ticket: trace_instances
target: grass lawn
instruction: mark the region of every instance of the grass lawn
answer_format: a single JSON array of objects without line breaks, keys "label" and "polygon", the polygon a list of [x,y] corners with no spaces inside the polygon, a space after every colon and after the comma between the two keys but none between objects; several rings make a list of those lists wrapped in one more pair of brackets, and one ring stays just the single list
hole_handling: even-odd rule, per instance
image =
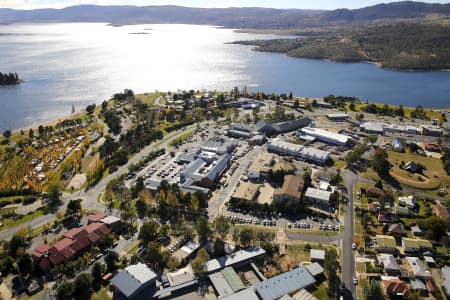
[{"label": "grass lawn", "polygon": [[275,227],[261,226],[244,224],[236,224],[233,226],[240,230],[245,229],[250,229],[256,231],[260,231],[277,232],[279,228]]},{"label": "grass lawn", "polygon": [[323,281],[316,289],[312,291],[312,295],[321,300],[326,300],[330,299],[328,295],[328,283],[325,281]]},{"label": "grass lawn", "polygon": [[343,169],[346,165],[345,161],[340,159],[336,160],[334,162],[334,167],[338,169]]},{"label": "grass lawn", "polygon": [[89,155],[85,157],[82,161],[82,165],[81,172],[87,174],[91,171],[95,169],[96,166],[100,159],[100,156],[98,152],[93,155]]},{"label": "grass lawn", "polygon": [[295,265],[301,264],[305,262],[310,262],[310,252],[308,248],[305,248],[305,245],[309,244],[312,249],[321,249],[325,250],[334,246],[327,244],[322,244],[302,242],[296,242],[288,245],[287,244],[286,255],[280,258],[280,266],[283,271],[287,271]]},{"label": "grass lawn", "polygon": [[43,215],[44,215],[44,212],[41,210],[37,210],[31,214],[27,215],[22,218],[17,220],[13,220],[7,219],[2,221],[5,227],[3,229],[15,227],[28,222],[34,219]]},{"label": "grass lawn", "polygon": [[330,236],[338,235],[339,233],[340,232],[334,231],[323,230],[317,229],[300,229],[290,228],[292,229],[287,228],[286,231],[287,232],[291,232],[303,234],[323,235]]},{"label": "grass lawn", "polygon": [[[145,104],[150,105],[148,106],[153,106],[156,98],[162,94],[158,93],[145,93],[143,94],[139,94],[135,95],[135,97],[138,101],[139,100]],[[165,99],[161,99],[160,103],[163,104],[165,103]]]},{"label": "grass lawn", "polygon": [[177,140],[177,142],[182,142],[186,140],[195,133],[195,130],[190,130],[186,132],[169,142],[169,146],[174,146],[174,144]]},{"label": "grass lawn", "polygon": [[360,273],[366,273],[366,263],[364,262],[356,262],[356,271]]},{"label": "grass lawn", "polygon": [[365,279],[361,279],[363,280],[359,280],[359,283],[357,287],[356,288],[356,295],[357,295],[356,299],[365,299],[364,292],[364,287],[366,287],[368,283],[369,282]]},{"label": "grass lawn", "polygon": [[93,294],[92,293],[91,300],[101,300],[112,299],[108,294],[109,289],[109,285],[103,287],[98,291]]},{"label": "grass lawn", "polygon": [[[440,160],[436,158],[424,157],[410,153],[400,153],[392,151],[388,151],[388,159],[394,166],[391,170],[391,175],[395,178],[402,184],[413,188],[429,190],[433,190],[438,189],[443,181],[446,181],[447,176]],[[419,163],[425,167],[424,176],[416,174],[411,174],[408,172],[399,168],[402,161],[405,163],[412,161]],[[422,179],[421,180],[417,179],[419,175]]]}]

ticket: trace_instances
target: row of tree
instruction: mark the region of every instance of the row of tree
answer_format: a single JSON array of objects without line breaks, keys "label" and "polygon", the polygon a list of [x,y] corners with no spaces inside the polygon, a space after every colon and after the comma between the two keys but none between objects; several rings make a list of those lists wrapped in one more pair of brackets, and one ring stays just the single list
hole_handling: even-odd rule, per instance
[{"label": "row of tree", "polygon": [[4,73],[0,72],[0,85],[12,85],[20,83],[20,80],[17,73]]}]

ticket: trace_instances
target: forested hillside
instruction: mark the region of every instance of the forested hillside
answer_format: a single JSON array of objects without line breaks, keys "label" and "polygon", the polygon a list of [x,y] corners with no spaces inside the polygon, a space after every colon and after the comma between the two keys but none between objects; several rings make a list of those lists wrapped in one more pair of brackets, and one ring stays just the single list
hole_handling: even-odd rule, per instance
[{"label": "forested hillside", "polygon": [[444,25],[407,23],[396,24],[367,28],[360,30],[353,30],[317,37],[290,39],[260,40],[254,41],[240,41],[235,43],[250,45],[255,45],[257,51],[280,52],[295,57],[307,58],[328,59],[336,61],[368,61],[380,63],[382,67],[390,68],[423,70],[436,69],[450,69],[450,28]]}]

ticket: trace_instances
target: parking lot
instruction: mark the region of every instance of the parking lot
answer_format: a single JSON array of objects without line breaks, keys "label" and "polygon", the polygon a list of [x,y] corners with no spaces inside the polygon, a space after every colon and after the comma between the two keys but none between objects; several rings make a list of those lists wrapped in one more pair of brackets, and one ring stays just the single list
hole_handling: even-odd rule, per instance
[{"label": "parking lot", "polygon": [[328,231],[340,231],[340,225],[337,220],[329,218],[321,218],[313,216],[301,215],[295,216],[288,216],[278,213],[266,213],[251,211],[249,212],[245,211],[241,211],[232,207],[228,207],[227,211],[222,213],[222,215],[230,220],[232,224],[246,224],[265,227],[275,227],[282,230],[287,229],[321,230]]}]

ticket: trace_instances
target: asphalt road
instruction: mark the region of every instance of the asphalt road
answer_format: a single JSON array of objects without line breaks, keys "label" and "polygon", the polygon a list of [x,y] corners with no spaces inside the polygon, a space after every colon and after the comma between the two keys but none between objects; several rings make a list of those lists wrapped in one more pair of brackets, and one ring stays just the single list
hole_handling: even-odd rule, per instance
[{"label": "asphalt road", "polygon": [[352,248],[352,244],[354,240],[354,227],[353,204],[353,187],[358,179],[357,175],[349,171],[343,171],[342,174],[348,193],[348,198],[349,200],[347,204],[344,208],[345,209],[344,218],[344,227],[343,238],[341,242],[342,256],[342,276],[341,280],[345,285],[347,289],[351,292],[352,299],[356,299],[355,287],[353,283],[353,277],[355,273],[355,263],[354,254]]}]

